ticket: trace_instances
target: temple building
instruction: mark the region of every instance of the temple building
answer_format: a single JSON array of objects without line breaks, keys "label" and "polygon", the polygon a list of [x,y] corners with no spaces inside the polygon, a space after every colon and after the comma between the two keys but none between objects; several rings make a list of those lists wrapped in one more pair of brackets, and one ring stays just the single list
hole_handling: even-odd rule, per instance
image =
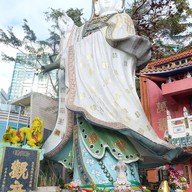
[{"label": "temple building", "polygon": [[[140,71],[139,75],[140,81],[140,86],[141,100],[144,110],[154,129],[160,138],[164,139],[171,144],[179,146],[192,153],[192,49],[184,52],[155,61],[148,64],[147,67]],[[185,176],[189,185],[189,190],[192,189],[192,162],[188,162],[181,165],[173,165],[179,172]]]}]

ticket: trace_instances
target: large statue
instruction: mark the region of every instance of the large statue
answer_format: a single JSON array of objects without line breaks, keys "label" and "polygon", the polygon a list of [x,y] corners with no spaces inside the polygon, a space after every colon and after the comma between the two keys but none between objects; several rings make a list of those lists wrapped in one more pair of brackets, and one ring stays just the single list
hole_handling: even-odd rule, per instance
[{"label": "large statue", "polygon": [[[177,148],[168,144],[157,136],[147,119],[140,103],[135,86],[135,69],[144,67],[150,58],[150,44],[148,40],[142,37],[136,35],[132,19],[128,15],[123,12],[124,8],[124,0],[93,0],[93,13],[91,18],[84,26],[80,27],[75,26],[72,20],[65,13],[58,21],[61,31],[61,51],[59,55],[60,60],[59,73],[60,86],[59,109],[57,122],[54,130],[43,146],[47,157],[61,162],[69,167],[73,166],[74,172],[74,179],[81,184],[87,184],[93,181],[96,183],[103,183],[112,182],[116,176],[114,166],[117,162],[118,156],[120,153],[128,168],[128,177],[129,181],[139,182],[137,167],[153,167],[173,162],[177,162],[179,155],[188,158],[181,148]],[[51,66],[44,66],[44,73],[59,66],[58,64]],[[72,162],[69,159],[71,150],[73,151]]]}]

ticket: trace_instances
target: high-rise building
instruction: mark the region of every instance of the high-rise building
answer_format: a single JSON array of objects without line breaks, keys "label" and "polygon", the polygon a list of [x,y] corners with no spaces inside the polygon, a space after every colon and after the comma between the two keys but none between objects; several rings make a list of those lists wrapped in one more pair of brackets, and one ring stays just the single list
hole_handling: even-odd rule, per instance
[{"label": "high-rise building", "polygon": [[7,95],[3,89],[1,89],[0,92],[0,103],[2,104],[6,104],[8,100],[8,99]]},{"label": "high-rise building", "polygon": [[11,101],[16,99],[31,92],[38,92],[48,96],[56,96],[56,93],[53,88],[52,84],[56,84],[56,70],[52,71],[48,74],[44,74],[44,75],[39,72],[39,70],[41,66],[49,64],[49,59],[48,55],[44,55],[40,57],[37,56],[32,54],[27,55],[22,53],[18,53],[17,55],[12,77],[11,84],[8,95],[8,100]]}]

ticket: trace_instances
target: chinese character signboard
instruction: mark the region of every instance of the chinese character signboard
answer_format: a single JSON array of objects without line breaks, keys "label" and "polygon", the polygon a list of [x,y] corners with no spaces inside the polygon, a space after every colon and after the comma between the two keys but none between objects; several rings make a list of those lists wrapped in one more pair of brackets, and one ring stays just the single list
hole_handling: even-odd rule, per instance
[{"label": "chinese character signboard", "polygon": [[3,156],[1,161],[0,174],[0,191],[3,192],[8,192],[6,191],[13,192],[27,192],[31,190],[35,190],[37,185],[37,181],[39,169],[39,163],[40,161],[39,156],[39,152],[36,150],[26,149],[11,147],[5,147],[3,152]]}]

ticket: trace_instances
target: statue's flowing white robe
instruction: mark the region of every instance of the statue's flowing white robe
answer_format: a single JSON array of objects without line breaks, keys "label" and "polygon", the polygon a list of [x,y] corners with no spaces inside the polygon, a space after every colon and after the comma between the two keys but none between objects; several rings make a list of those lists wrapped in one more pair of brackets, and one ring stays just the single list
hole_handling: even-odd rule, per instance
[{"label": "statue's flowing white robe", "polygon": [[[60,110],[56,127],[51,136],[44,145],[46,152],[54,154],[64,146],[69,138],[72,131],[73,121],[71,117],[75,114],[80,114],[84,116],[87,121],[94,125],[98,125],[102,128],[114,129],[128,136],[129,139],[135,144],[140,143],[140,145],[135,147],[139,150],[144,152],[141,155],[145,156],[145,149],[149,150],[154,156],[158,156],[164,155],[164,159],[171,161],[175,154],[181,153],[181,149],[176,149],[175,147],[171,146],[159,138],[148,121],[142,107],[136,91],[135,82],[135,71],[138,64],[142,63],[142,59],[137,57],[141,53],[145,58],[144,49],[148,50],[150,47],[137,36],[132,35],[126,39],[122,40],[115,48],[110,45],[106,39],[104,30],[100,30],[86,37],[82,38],[82,31],[80,28],[76,28],[71,35],[68,44],[67,48],[63,50],[62,57],[62,61],[61,65],[64,65],[65,71],[65,79],[63,75],[64,71],[60,72],[60,83],[62,78],[63,80],[62,84],[60,87]],[[65,111],[65,117],[62,117],[62,111]],[[171,149],[173,149],[174,153],[168,154]]]},{"label": "statue's flowing white robe", "polygon": [[99,31],[89,36],[74,44],[74,48],[76,51],[74,57],[74,61],[69,65],[72,65],[69,72],[70,74],[69,84],[74,87],[70,87],[67,104],[67,108],[76,112],[78,111],[83,112],[87,120],[95,124],[101,125],[110,128],[118,129],[125,128],[131,129],[156,142],[162,143],[161,142],[150,125],[144,113],[137,94],[135,86],[135,72],[137,61],[134,55],[129,54],[112,47],[107,43],[102,32]]}]

